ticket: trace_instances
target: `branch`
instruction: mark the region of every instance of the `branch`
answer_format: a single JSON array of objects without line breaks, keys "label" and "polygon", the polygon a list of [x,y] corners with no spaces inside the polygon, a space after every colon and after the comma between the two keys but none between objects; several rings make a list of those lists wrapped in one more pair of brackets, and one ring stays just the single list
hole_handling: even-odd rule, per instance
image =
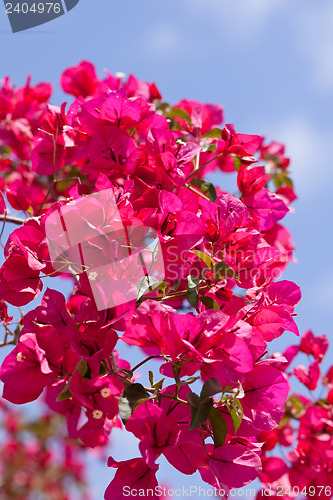
[{"label": "branch", "polygon": [[25,220],[18,217],[5,215],[0,215],[0,221],[10,222],[11,223],[18,225],[22,225],[25,221]]},{"label": "branch", "polygon": [[161,355],[152,355],[150,356],[136,365],[131,371],[133,372],[135,371],[144,364],[152,359],[159,358],[163,358],[163,356]]}]

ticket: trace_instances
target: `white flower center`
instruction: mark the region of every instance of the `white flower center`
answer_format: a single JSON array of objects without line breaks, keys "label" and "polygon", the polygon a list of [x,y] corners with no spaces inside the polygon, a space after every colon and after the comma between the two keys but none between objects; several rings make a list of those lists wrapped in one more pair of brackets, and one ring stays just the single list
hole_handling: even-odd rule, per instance
[{"label": "white flower center", "polygon": [[101,394],[103,398],[106,398],[110,396],[111,394],[111,392],[109,388],[105,388],[101,390]]},{"label": "white flower center", "polygon": [[94,272],[90,272],[88,276],[89,281],[90,280],[94,280],[93,281],[97,279],[98,275],[96,271],[92,271]]},{"label": "white flower center", "polygon": [[93,413],[93,418],[97,419],[101,419],[103,416],[103,412],[99,410],[94,410]]}]

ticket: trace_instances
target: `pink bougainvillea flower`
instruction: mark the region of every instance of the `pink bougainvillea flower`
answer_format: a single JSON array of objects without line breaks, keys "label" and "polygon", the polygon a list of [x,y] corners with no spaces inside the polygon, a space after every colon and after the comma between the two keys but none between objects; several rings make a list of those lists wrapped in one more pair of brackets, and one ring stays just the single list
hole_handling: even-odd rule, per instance
[{"label": "pink bougainvillea flower", "polygon": [[125,85],[127,93],[130,98],[135,96],[143,98],[147,101],[152,102],[156,99],[161,101],[162,96],[154,83],[148,83],[138,79],[134,75],[130,74]]},{"label": "pink bougainvillea flower", "polygon": [[286,330],[291,331],[299,336],[299,332],[296,323],[288,312],[284,308],[276,306],[262,306],[259,311],[249,318],[248,322],[254,326],[262,335],[265,341],[269,342],[278,337]]},{"label": "pink bougainvillea flower", "polygon": [[246,379],[243,385],[245,396],[242,403],[249,408],[251,408],[255,411],[265,410],[269,410],[277,407],[284,403],[288,392],[288,385],[287,381],[281,372],[277,369],[268,365],[262,365],[254,368],[254,370],[247,374]]},{"label": "pink bougainvillea flower", "polygon": [[0,299],[0,320],[1,322],[10,323],[10,322],[13,318],[14,317],[9,317],[8,314],[7,305],[3,299]]},{"label": "pink bougainvillea flower", "polygon": [[74,353],[83,359],[86,359],[89,365],[91,372],[93,378],[98,376],[100,369],[100,364],[102,359],[107,359],[112,352],[118,340],[118,335],[112,328],[99,324],[92,325],[82,325],[79,329],[75,328],[70,329],[67,334],[70,338],[71,347]]},{"label": "pink bougainvillea flower", "polygon": [[282,476],[288,473],[288,468],[286,464],[283,459],[275,457],[263,457],[262,460],[263,469],[260,476],[260,480],[267,485],[271,485],[272,483],[276,483]]},{"label": "pink bougainvillea flower", "polygon": [[[112,429],[114,422],[100,415],[99,410],[89,410],[89,408],[86,412],[87,422],[77,430],[73,436],[75,438],[79,438],[87,446],[91,448],[95,448],[99,446],[103,446],[107,444],[110,438],[110,433]],[[68,420],[68,414],[67,417]]]},{"label": "pink bougainvillea flower", "polygon": [[285,169],[289,166],[290,160],[285,157],[285,146],[279,142],[273,141],[267,145],[262,144],[260,149],[261,153],[261,158],[266,160],[269,165],[275,165],[280,168]]},{"label": "pink bougainvillea flower", "polygon": [[295,193],[291,187],[289,186],[282,186],[276,190],[276,194],[280,196],[286,204],[288,206],[294,201],[298,198],[297,197]]},{"label": "pink bougainvillea flower", "polygon": [[47,240],[38,222],[34,219],[27,222],[23,225],[12,232],[7,241],[5,248],[5,255],[6,259],[24,255],[28,266],[34,271],[43,271],[47,274],[51,274],[54,270],[50,262],[49,248]]},{"label": "pink bougainvillea flower", "polygon": [[3,395],[4,398],[16,404],[23,404],[37,399],[43,391],[44,387],[51,383],[54,377],[53,372],[44,361],[42,368],[37,351],[38,349],[34,336],[30,335],[26,335],[21,337],[20,341],[11,353],[7,355],[1,366],[0,373],[0,378],[4,384]]},{"label": "pink bougainvillea flower", "polygon": [[287,213],[289,209],[281,198],[264,187],[260,189],[260,190],[253,194],[242,198],[243,203],[247,206],[251,214],[257,221],[257,226],[259,231],[264,231],[273,227],[275,223],[282,219]]},{"label": "pink bougainvillea flower", "polygon": [[116,375],[106,375],[92,379],[92,380],[82,378],[77,370],[72,377],[70,383],[70,391],[86,408],[99,411],[98,417],[112,419],[118,414],[118,402],[115,396],[120,396],[124,386]]},{"label": "pink bougainvillea flower", "polygon": [[86,97],[90,96],[94,94],[97,88],[98,80],[96,73],[95,68],[89,61],[83,61],[76,66],[71,67],[66,70],[62,73],[60,81],[62,88],[65,92],[73,95],[77,97],[81,96]]},{"label": "pink bougainvillea flower", "polygon": [[243,196],[250,196],[254,194],[266,185],[271,176],[266,174],[265,173],[265,167],[254,167],[249,169],[244,165],[242,165],[238,172],[237,182],[239,190],[240,190]]},{"label": "pink bougainvillea flower", "polygon": [[282,355],[287,361],[287,363],[280,363],[282,364],[277,366],[281,371],[285,371],[290,365],[299,352],[299,345],[291,345],[293,346],[289,346],[283,351]]},{"label": "pink bougainvillea flower", "polygon": [[[106,500],[121,500],[128,497],[131,493],[131,490],[146,492],[148,496],[148,491],[155,491],[158,484],[156,478],[156,471],[158,470],[159,466],[155,464],[151,467],[147,464],[143,458],[136,458],[121,462],[117,462],[111,457],[108,458],[108,466],[117,469],[115,476],[106,490],[104,498]],[[157,493],[154,494],[149,497],[157,500],[158,496]]]},{"label": "pink bougainvillea flower", "polygon": [[100,108],[99,118],[107,124],[110,124],[124,130],[129,130],[136,126],[148,116],[150,109],[146,101],[140,98],[128,98],[125,89],[123,88],[118,91],[110,93],[107,98],[103,103]]},{"label": "pink bougainvillea flower", "polygon": [[244,413],[244,417],[238,432],[241,435],[249,436],[257,434],[262,431],[274,429],[280,421],[284,413],[284,403],[287,397],[289,385],[286,379],[280,370],[270,365],[258,365],[250,373],[246,374],[245,379],[242,385],[245,392],[245,396],[242,400],[242,405]]},{"label": "pink bougainvillea flower", "polygon": [[[184,99],[174,106],[177,108],[180,108],[186,111],[189,116],[191,121],[191,125],[194,132],[204,134],[213,128],[218,126],[222,123],[223,119],[223,107],[211,104],[203,104],[193,100],[186,100]],[[180,121],[187,129],[185,120],[177,118],[177,121]]]},{"label": "pink bougainvillea flower", "polygon": [[178,426],[177,421],[172,415],[167,415],[162,408],[149,402],[144,402],[133,412],[126,424],[126,429],[134,434],[140,441],[139,448],[142,455],[151,468],[160,454],[176,445],[178,441],[180,430]]},{"label": "pink bougainvillea flower", "polygon": [[308,370],[305,366],[301,365],[294,368],[294,373],[299,380],[307,387],[311,390],[315,390],[318,384],[320,376],[320,370],[318,361],[315,360],[310,364]]},{"label": "pink bougainvillea flower", "polygon": [[303,333],[301,340],[300,351],[309,354],[313,355],[315,359],[320,363],[325,355],[329,346],[329,342],[327,337],[325,335],[315,336],[311,330],[308,330]]},{"label": "pink bougainvillea flower", "polygon": [[31,158],[32,166],[33,171],[40,175],[53,175],[61,170],[65,163],[66,159],[70,154],[70,149],[74,147],[74,143],[67,133],[59,133],[56,138],[43,132],[41,132],[35,136]]},{"label": "pink bougainvillea flower", "polygon": [[22,306],[27,304],[37,297],[41,291],[43,286],[42,282],[39,278],[39,270],[34,270],[30,268],[25,258],[25,257],[17,255],[9,258],[5,261],[0,270],[0,289],[1,297],[9,303],[16,306]]},{"label": "pink bougainvillea flower", "polygon": [[200,473],[203,480],[211,484],[224,485],[231,488],[239,488],[248,484],[258,477],[262,469],[260,457],[255,451],[241,444],[225,444],[215,449],[209,459],[209,469],[201,469]]},{"label": "pink bougainvillea flower", "polygon": [[272,305],[283,306],[284,309],[290,312],[292,312],[301,299],[301,291],[299,287],[294,283],[286,280],[284,280],[274,283],[270,283],[269,285],[262,289],[262,295],[259,295],[260,299],[264,305]]},{"label": "pink bougainvillea flower", "polygon": [[204,467],[205,461],[205,452],[201,432],[197,429],[191,431],[185,428],[183,428],[180,432],[177,445],[163,450],[163,454],[171,465],[184,474],[190,475],[195,473],[200,468]]}]

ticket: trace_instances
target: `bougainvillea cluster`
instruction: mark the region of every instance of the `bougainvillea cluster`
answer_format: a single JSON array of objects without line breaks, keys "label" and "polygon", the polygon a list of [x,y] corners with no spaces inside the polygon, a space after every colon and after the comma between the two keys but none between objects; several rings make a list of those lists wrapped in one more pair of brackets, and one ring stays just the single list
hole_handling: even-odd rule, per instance
[{"label": "bougainvillea cluster", "polygon": [[[326,372],[320,367],[329,346],[328,338],[324,335],[315,336],[312,331],[308,330],[302,336],[300,344],[289,346],[283,354],[287,361],[281,365],[280,369],[287,375],[289,380],[296,377],[307,390],[308,395],[294,393],[290,394],[285,406],[285,414],[277,429],[264,432],[261,436],[261,441],[265,442],[262,452],[262,458],[263,470],[260,476],[263,488],[258,498],[263,496],[262,491],[266,491],[273,498],[297,498],[300,494],[304,497],[317,499],[332,498],[333,494],[333,366]],[[293,368],[289,367],[297,355],[302,353],[308,355],[308,366],[298,365]]]},{"label": "bougainvillea cluster", "polygon": [[[232,488],[240,488],[266,472],[266,456],[262,449],[262,432],[274,432],[283,416],[288,393],[288,378],[280,368],[285,358],[267,357],[269,343],[282,335],[299,335],[293,312],[302,295],[296,283],[278,279],[294,255],[290,232],[281,223],[295,197],[287,169],[289,163],[281,143],[266,143],[264,137],[237,132],[234,125],[224,123],[222,107],[184,99],[173,105],[166,104],[156,86],[131,77],[107,74],[101,81],[90,63],[85,61],[61,74],[61,88],[76,99],[59,107],[50,104],[51,86],[44,83],[15,89],[7,78],[0,91],[0,190],[1,221],[19,226],[11,233],[4,248],[5,260],[0,270],[0,312],[7,339],[17,344],[2,364],[0,376],[4,385],[3,398],[20,405],[37,399],[44,391],[48,407],[66,417],[69,437],[80,441],[90,448],[107,444],[113,427],[122,427],[139,439],[140,456],[120,463],[110,457],[108,465],[117,471],[104,496],[107,500],[124,498],[124,486],[144,490],[157,486],[158,459],[162,454],[178,471],[189,475],[198,470],[203,480],[216,488],[224,499]],[[148,265],[143,265],[145,277],[137,281],[132,265],[136,257],[135,232],[148,227],[156,233],[164,261],[163,280],[149,275]],[[43,291],[40,305],[24,315],[16,332],[12,332],[6,303],[19,307],[28,305]],[[206,177],[215,170],[238,175],[234,195],[212,184]],[[131,240],[116,238],[109,228],[116,222],[106,193],[111,193],[123,226],[131,233]],[[54,214],[71,213],[71,229],[63,225],[50,244],[48,231]],[[67,299],[59,290],[43,287],[44,277],[55,277],[55,288],[59,288],[59,278],[68,278],[74,285]],[[138,364],[133,366],[118,354],[124,342],[137,348]],[[146,382],[138,377],[152,358],[160,361],[160,377],[150,370]],[[319,367],[314,363],[308,371],[300,367],[296,376],[313,384]],[[62,245],[54,259],[54,242],[63,240],[74,230],[76,245]],[[116,266],[122,277],[115,288],[103,279],[114,274]],[[97,307],[94,286],[105,300],[105,308]],[[128,289],[137,289],[135,299],[126,300]],[[124,250],[131,253],[131,265],[125,266]],[[96,259],[105,272],[101,277],[96,270]]]},{"label": "bougainvillea cluster", "polygon": [[65,423],[60,415],[50,412],[47,408],[43,408],[43,413],[34,419],[27,419],[18,411],[1,400],[0,405],[0,428],[1,434],[0,457],[0,500],[33,500],[37,498],[51,500],[89,500],[86,482],[86,473],[82,450],[79,444],[69,440],[67,436]]}]

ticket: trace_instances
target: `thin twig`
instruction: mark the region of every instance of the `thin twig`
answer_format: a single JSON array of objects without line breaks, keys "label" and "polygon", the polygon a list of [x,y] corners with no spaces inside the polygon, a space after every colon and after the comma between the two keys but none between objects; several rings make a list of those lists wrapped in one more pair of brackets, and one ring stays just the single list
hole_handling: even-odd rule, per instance
[{"label": "thin twig", "polygon": [[160,358],[164,358],[163,357],[162,355],[152,355],[147,358],[139,363],[133,368],[130,370],[133,372],[143,365],[144,364],[152,359]]},{"label": "thin twig", "polygon": [[219,154],[220,155],[215,156],[197,168],[195,168],[193,172],[189,175],[186,177],[185,181],[187,181],[189,179],[194,175],[201,170],[210,163],[215,160],[224,155],[223,153]]},{"label": "thin twig", "polygon": [[13,216],[9,216],[5,214],[6,215],[0,215],[0,221],[4,221],[5,223],[7,222],[12,223],[18,225],[22,225],[25,221],[24,219],[17,217]]}]

